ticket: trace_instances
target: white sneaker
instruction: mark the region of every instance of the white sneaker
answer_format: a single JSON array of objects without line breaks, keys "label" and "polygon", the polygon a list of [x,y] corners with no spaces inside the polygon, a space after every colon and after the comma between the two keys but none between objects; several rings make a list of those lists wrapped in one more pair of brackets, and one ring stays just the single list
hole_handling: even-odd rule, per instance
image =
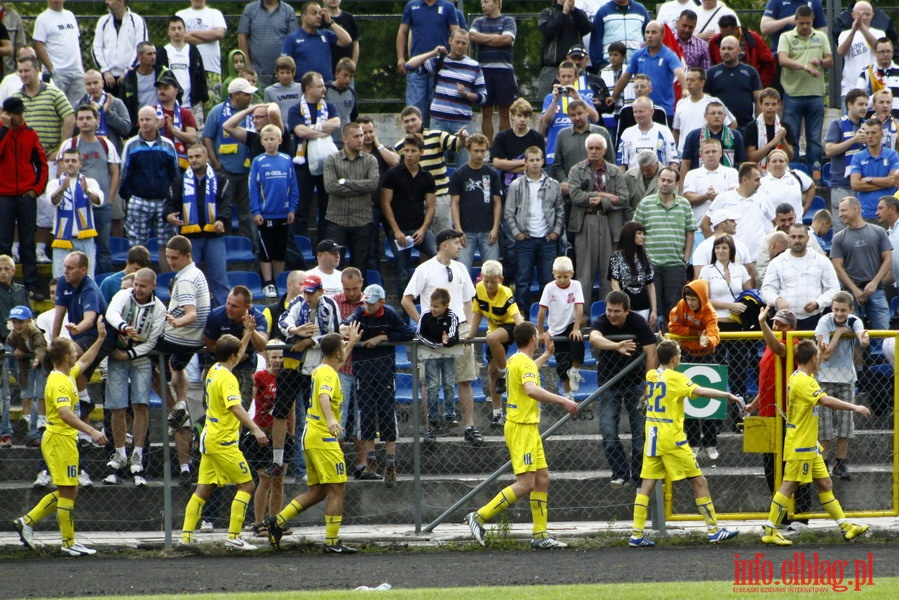
[{"label": "white sneaker", "polygon": [[266,298],[274,299],[278,299],[278,292],[276,286],[273,284],[269,284],[264,287],[264,294]]},{"label": "white sneaker", "polygon": [[147,479],[139,474],[133,474],[133,480],[136,487],[144,487],[148,485]]},{"label": "white sneaker", "polygon": [[42,430],[46,429],[47,423],[47,419],[46,415],[39,415],[38,418],[37,424],[37,428],[38,430]]},{"label": "white sneaker", "polygon": [[107,467],[113,470],[117,471],[125,468],[128,463],[127,457],[119,454],[114,454],[112,458],[107,462]]},{"label": "white sneaker", "polygon": [[41,470],[38,474],[32,486],[36,488],[41,488],[49,486],[51,483],[51,478],[47,470]]},{"label": "white sneaker", "polygon": [[225,539],[225,548],[229,550],[254,551],[258,549],[257,547],[243,540],[243,539],[239,537],[234,539]]},{"label": "white sneaker", "polygon": [[76,542],[70,547],[61,547],[60,550],[61,554],[76,557],[92,555],[96,554],[96,550],[86,547],[81,544]]},{"label": "white sneaker", "polygon": [[103,483],[107,485],[116,485],[120,483],[121,479],[116,473],[112,473],[103,479]]},{"label": "white sneaker", "polygon": [[615,489],[619,489],[624,487],[626,483],[626,479],[618,477],[620,478],[615,478],[610,481],[610,486]]},{"label": "white sneaker", "polygon": [[580,374],[579,369],[573,367],[568,370],[567,374],[569,379],[569,384],[571,392],[578,392],[580,383],[585,380]]},{"label": "white sneaker", "polygon": [[13,521],[13,525],[18,532],[20,539],[24,545],[33,550],[37,548],[36,547],[33,537],[33,527],[27,524],[24,517],[19,517]]},{"label": "white sneaker", "polygon": [[716,447],[708,447],[707,449],[706,447],[706,452],[709,458],[709,459],[714,461],[718,459],[719,457],[719,453]]},{"label": "white sneaker", "polygon": [[142,457],[136,454],[132,454],[129,461],[130,468],[130,472],[133,474],[141,473],[143,471],[142,462]]},{"label": "white sneaker", "polygon": [[209,533],[214,532],[214,526],[211,521],[203,520],[199,530],[203,532]]},{"label": "white sneaker", "polygon": [[[52,260],[47,256],[45,252],[41,251],[36,253],[36,264],[51,264]],[[80,555],[79,553],[74,555]],[[93,551],[90,553],[94,553]]]},{"label": "white sneaker", "polygon": [[80,487],[92,487],[93,483],[89,475],[83,468],[80,472],[78,479]]}]

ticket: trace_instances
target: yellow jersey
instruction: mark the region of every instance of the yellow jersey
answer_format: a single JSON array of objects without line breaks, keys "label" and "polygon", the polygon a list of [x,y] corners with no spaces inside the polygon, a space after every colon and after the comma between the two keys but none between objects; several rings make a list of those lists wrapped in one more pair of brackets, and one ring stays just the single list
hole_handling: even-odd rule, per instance
[{"label": "yellow jersey", "polygon": [[524,384],[529,381],[535,383],[537,387],[541,387],[541,382],[538,367],[532,358],[522,353],[518,352],[508,359],[507,366],[508,395],[507,400],[507,421],[519,424],[538,424],[540,420],[540,411],[539,402],[526,394],[524,388]]},{"label": "yellow jersey", "polygon": [[788,379],[787,395],[788,399],[787,412],[786,435],[784,449],[784,460],[807,460],[813,458],[818,452],[818,427],[819,409],[818,402],[824,394],[815,378],[797,370]]},{"label": "yellow jersey", "polygon": [[474,313],[479,314],[486,318],[488,323],[488,331],[492,331],[501,325],[514,323],[514,316],[520,313],[512,292],[507,286],[499,285],[497,292],[493,298],[489,298],[483,282],[479,282],[475,289],[476,293],[472,307]]},{"label": "yellow jersey", "polygon": [[671,369],[659,368],[647,373],[647,410],[645,422],[645,431],[644,454],[648,456],[659,456],[673,452],[677,448],[688,443],[684,431],[684,400],[688,397],[693,398],[696,385],[684,374]]},{"label": "yellow jersey", "polygon": [[321,364],[312,371],[311,405],[306,414],[306,431],[304,435],[304,448],[332,448],[339,447],[338,438],[329,432],[321,404],[320,397],[323,393],[329,396],[332,416],[339,421],[340,415],[340,407],[343,401],[342,389],[337,371],[327,364]]},{"label": "yellow jersey", "polygon": [[79,367],[75,364],[68,374],[58,370],[54,369],[48,376],[45,388],[45,397],[47,424],[47,431],[53,433],[67,436],[76,439],[79,431],[65,423],[61,418],[59,408],[65,406],[78,415],[78,405],[79,401],[76,388],[75,379],[81,372]]},{"label": "yellow jersey", "polygon": [[205,383],[204,402],[206,409],[206,416],[205,425],[200,438],[200,451],[204,454],[210,454],[220,452],[225,448],[238,445],[240,422],[236,415],[229,408],[241,404],[241,395],[238,381],[234,374],[220,363],[216,363],[208,372]]}]

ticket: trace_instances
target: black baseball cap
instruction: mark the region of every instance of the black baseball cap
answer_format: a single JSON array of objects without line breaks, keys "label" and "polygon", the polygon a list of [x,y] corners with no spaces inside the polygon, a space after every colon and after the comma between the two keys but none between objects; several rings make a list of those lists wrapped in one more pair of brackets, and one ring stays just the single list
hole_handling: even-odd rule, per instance
[{"label": "black baseball cap", "polygon": [[345,247],[337,244],[334,240],[326,239],[318,243],[316,250],[316,252],[338,252],[342,251]]},{"label": "black baseball cap", "polygon": [[444,229],[437,234],[436,239],[436,244],[438,248],[445,241],[453,239],[462,237],[463,234],[461,232],[451,229]]}]

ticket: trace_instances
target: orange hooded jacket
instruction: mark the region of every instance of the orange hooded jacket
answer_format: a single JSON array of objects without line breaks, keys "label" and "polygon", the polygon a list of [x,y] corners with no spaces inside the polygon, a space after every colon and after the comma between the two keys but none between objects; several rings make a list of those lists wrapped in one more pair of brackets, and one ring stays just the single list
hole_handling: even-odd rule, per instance
[{"label": "orange hooded jacket", "polygon": [[720,337],[716,312],[709,302],[709,292],[708,281],[700,279],[689,282],[684,288],[684,293],[689,288],[697,295],[700,301],[700,309],[696,312],[692,311],[683,297],[671,311],[669,317],[669,329],[670,333],[681,336],[699,337],[701,333],[705,332],[709,342],[706,347],[702,347],[698,339],[684,340],[679,340],[682,349],[695,356],[706,356],[712,353],[720,341]]}]

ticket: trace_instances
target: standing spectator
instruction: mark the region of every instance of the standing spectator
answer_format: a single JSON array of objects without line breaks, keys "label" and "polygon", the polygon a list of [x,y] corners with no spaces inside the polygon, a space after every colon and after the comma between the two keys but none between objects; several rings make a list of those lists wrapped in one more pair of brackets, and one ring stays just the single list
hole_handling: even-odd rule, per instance
[{"label": "standing spectator", "polygon": [[[633,101],[639,98],[645,98],[651,100],[650,96],[653,89],[653,85],[650,76],[644,73],[639,73],[632,78],[627,85],[632,88],[635,98],[627,105],[623,106],[617,116],[617,126],[616,137],[620,139],[622,132],[636,123],[633,113]],[[653,103],[653,109],[652,120],[657,123],[670,126],[668,120],[669,116],[667,112],[657,104]]]},{"label": "standing spectator", "polygon": [[711,65],[709,50],[709,42],[705,39],[694,34],[697,23],[697,15],[693,10],[685,9],[677,20],[675,30],[677,43],[683,54],[687,70],[698,68],[707,71]]},{"label": "standing spectator", "polygon": [[[812,11],[813,20],[812,25],[816,30],[825,31],[826,25],[823,3],[821,0],[768,0],[760,24],[760,31],[762,35],[770,36],[772,52],[779,54],[782,49],[779,43],[781,37],[790,31],[794,31],[797,26],[796,11],[800,6],[808,6]],[[789,44],[785,43],[782,48],[789,48]],[[779,67],[785,66],[780,62]]]},{"label": "standing spectator", "polygon": [[658,158],[654,152],[644,150],[637,154],[637,165],[631,168],[625,172],[625,181],[628,189],[629,199],[629,204],[636,209],[642,199],[658,192],[658,175],[661,168]]},{"label": "standing spectator", "polygon": [[851,189],[856,192],[863,219],[874,219],[879,198],[895,194],[899,185],[899,155],[894,149],[882,146],[883,132],[881,121],[869,118],[864,127],[866,147],[854,155],[848,170]]},{"label": "standing spectator", "polygon": [[[878,204],[878,221],[887,228],[888,237],[894,249],[899,248],[899,228],[896,224],[899,220],[899,199],[892,197],[886,196],[881,198]],[[899,280],[899,252],[895,252],[892,257],[892,273],[894,282]]]},{"label": "standing spectator", "polygon": [[[432,292],[438,287],[446,289],[450,292],[450,308],[459,318],[459,338],[468,337],[472,310],[472,299],[476,293],[468,271],[462,264],[455,260],[461,249],[459,238],[463,234],[453,230],[443,230],[437,237],[437,254],[431,259],[420,264],[415,270],[402,296],[402,305],[407,314],[417,323],[420,317],[414,303],[416,297],[429,299]],[[477,379],[477,366],[472,345],[466,345],[461,356],[456,359],[455,380],[458,392],[457,401],[464,429],[463,440],[473,447],[481,447],[484,443],[483,437],[474,425],[472,382]]]},{"label": "standing spectator", "polygon": [[178,157],[179,167],[183,171],[188,169],[187,152],[187,147],[197,143],[199,139],[196,120],[189,109],[181,106],[177,99],[180,89],[177,80],[170,70],[161,75],[155,82],[158,101],[155,105],[158,113],[162,113],[162,134],[173,142]]},{"label": "standing spectator", "polygon": [[120,82],[119,92],[121,98],[127,109],[132,128],[132,135],[138,130],[138,112],[141,107],[148,106],[156,106],[158,99],[155,84],[159,77],[168,70],[161,62],[157,61],[157,51],[155,46],[149,42],[141,42],[137,47],[137,62],[125,74]]},{"label": "standing spectator", "polygon": [[754,118],[754,114],[762,112],[758,109],[762,87],[761,77],[755,68],[740,61],[741,52],[738,39],[732,35],[722,39],[720,46],[721,61],[708,71],[705,91],[721,101],[735,117],[738,127],[745,128]]},{"label": "standing spectator", "polygon": [[573,393],[578,391],[583,378],[580,374],[580,368],[584,360],[585,351],[581,328],[584,317],[584,308],[582,286],[574,277],[574,270],[571,258],[561,255],[553,260],[553,274],[554,280],[545,286],[540,299],[536,325],[538,332],[545,331],[552,337],[567,337],[565,341],[558,342],[555,346],[556,372],[566,397],[573,400]]},{"label": "standing spectator", "polygon": [[629,297],[631,309],[646,320],[653,330],[658,323],[657,300],[654,281],[654,272],[645,248],[646,230],[642,224],[635,221],[628,221],[622,226],[618,248],[611,256],[607,276],[613,291],[622,291]]},{"label": "standing spectator", "polygon": [[[684,165],[691,161],[684,159],[681,164],[681,173],[684,177],[683,194],[691,204],[696,224],[699,225],[703,217],[708,211],[709,207],[718,194],[735,189],[738,184],[738,171],[731,166],[734,162],[732,158],[722,165],[722,159],[726,159],[722,151],[722,142],[712,137],[706,133],[709,128],[705,128],[702,142],[698,143],[699,159],[697,166],[691,169],[685,169]],[[721,107],[711,103],[707,108],[716,114],[720,112]],[[724,137],[728,137],[728,132],[735,136],[740,134],[725,128],[721,130]],[[737,146],[738,151],[742,146]]]},{"label": "standing spectator", "polygon": [[821,153],[821,135],[824,114],[825,70],[833,67],[833,60],[828,39],[826,34],[812,30],[813,10],[807,6],[801,6],[796,10],[795,19],[796,29],[784,34],[784,42],[778,50],[778,58],[781,68],[794,72],[788,75],[782,71],[781,84],[784,90],[784,104],[783,117],[797,133],[804,122],[806,134],[806,164],[810,171],[820,171]]},{"label": "standing spectator", "polygon": [[328,211],[326,215],[324,235],[341,246],[349,248],[351,265],[361,270],[367,269],[372,229],[371,195],[378,187],[378,162],[371,154],[362,152],[364,134],[359,123],[348,123],[343,127],[344,149],[326,158],[324,169],[324,186],[329,195]]},{"label": "standing spectator", "polygon": [[[632,65],[631,61],[636,52],[643,47],[644,34],[650,20],[647,10],[643,5],[635,0],[616,0],[603,5],[596,13],[594,17],[590,42],[590,51],[591,63],[596,68],[602,68],[609,60],[609,45],[615,42],[623,42],[627,49],[627,62]],[[618,94],[613,94],[613,98],[617,99]]]},{"label": "standing spectator", "polygon": [[[459,319],[449,308],[450,296],[447,290],[437,287],[431,294],[429,309],[422,312],[416,331],[416,340],[424,345],[418,352],[424,366],[426,392],[428,429],[423,440],[425,444],[435,444],[439,435],[446,433],[446,422],[454,420],[454,400],[453,383],[455,379],[455,356],[461,356],[462,348],[459,344],[458,329]],[[441,412],[440,393],[443,388],[443,409]]]},{"label": "standing spectator", "polygon": [[725,16],[730,16],[736,19],[739,26],[739,20],[734,11],[718,0],[701,0],[700,4],[696,9],[698,21],[698,28],[696,35],[707,42],[719,32],[719,19]]},{"label": "standing spectator", "polygon": [[[897,35],[893,21],[884,11],[874,5],[873,1],[868,2],[873,8],[873,18],[870,24],[876,28],[885,31],[885,37],[895,44],[897,39]],[[851,0],[846,3],[846,7],[840,12],[834,21],[831,31],[832,39],[836,42],[842,32],[850,28],[854,21],[853,11],[855,0]]]},{"label": "standing spectator", "polygon": [[565,230],[563,195],[559,183],[543,171],[543,152],[535,146],[524,151],[526,170],[524,176],[512,182],[507,192],[503,216],[507,229],[514,240],[516,301],[523,310],[529,306],[528,295],[532,281],[535,266],[542,289],[550,283],[553,262],[558,253],[559,241]]},{"label": "standing spectator", "polygon": [[128,0],[106,0],[107,14],[100,17],[97,22],[92,49],[92,57],[102,75],[106,91],[117,95],[120,81],[125,72],[136,59],[136,49],[138,42],[149,41],[149,33],[144,19],[132,11],[128,5]]},{"label": "standing spectator", "polygon": [[[16,271],[16,264],[8,254],[1,254],[0,259],[0,336],[4,340],[9,337],[10,331],[7,324],[13,307],[30,305],[28,292],[22,285],[12,282]],[[4,394],[0,401],[2,408],[2,416],[0,416],[0,449],[12,447],[12,438],[13,430],[10,423],[10,404],[11,400],[9,394]],[[8,377],[5,363],[0,368],[3,377]]]},{"label": "standing spectator", "polygon": [[[578,107],[585,109],[588,120],[598,121],[598,112],[582,99],[576,86],[577,76],[577,69],[574,63],[570,61],[565,61],[559,65],[558,74],[558,84],[553,84],[552,93],[545,96],[543,104],[543,110],[538,127],[538,131],[546,136],[546,156],[547,164],[554,164],[556,140],[560,131],[572,125],[570,112],[573,108]],[[585,129],[589,121],[582,123],[580,129]]]},{"label": "standing spectator", "polygon": [[[634,369],[601,395],[599,401],[599,416],[600,432],[603,442],[603,452],[612,472],[610,485],[614,488],[624,487],[629,481],[640,482],[642,462],[645,418],[640,406],[645,390],[645,381],[642,374],[657,368],[656,339],[645,319],[630,310],[629,296],[621,291],[612,291],[605,297],[606,305],[605,313],[593,321],[589,339],[590,346],[598,351],[597,364],[597,382],[608,381],[626,368],[632,362],[642,359],[644,364]],[[622,407],[626,410],[630,424],[631,438],[631,458],[629,462],[619,435],[619,423]],[[608,339],[613,336],[628,336],[628,339]],[[675,173],[670,170],[664,170],[673,177]]]},{"label": "standing spectator", "polygon": [[831,205],[833,209],[835,234],[846,227],[838,215],[839,203],[844,197],[853,195],[850,180],[849,172],[854,156],[866,148],[865,116],[867,112],[868,97],[863,90],[850,90],[845,99],[846,114],[830,123],[825,139],[824,152],[831,160]]},{"label": "standing spectator", "polygon": [[[169,195],[169,186],[179,172],[175,148],[171,141],[159,134],[157,113],[152,106],[144,106],[138,113],[138,134],[126,142],[122,155],[122,175],[119,195],[129,203],[124,226],[130,245],[146,245],[151,237],[156,237],[161,245],[172,236],[172,227],[165,221],[164,204]],[[166,271],[165,260],[160,256],[160,272]]]},{"label": "standing spectator", "polygon": [[759,103],[761,107],[761,113],[743,129],[747,160],[759,163],[760,167],[766,169],[768,156],[776,150],[780,150],[786,157],[788,162],[795,156],[796,132],[792,131],[787,123],[780,121],[779,114],[781,106],[780,94],[774,88],[766,88],[759,94]]},{"label": "standing spectator", "polygon": [[[295,169],[300,192],[300,197],[295,220],[291,234],[308,236],[310,207],[317,207],[316,228],[318,239],[323,239],[325,228],[325,221],[328,205],[328,196],[322,175],[315,175],[311,173],[306,155],[309,142],[321,138],[328,137],[341,126],[337,109],[333,104],[325,101],[326,88],[321,74],[313,71],[304,74],[301,79],[302,93],[299,101],[291,107],[288,113],[288,129],[295,135],[296,145]],[[317,205],[313,204],[313,198],[317,199]]]},{"label": "standing spectator", "polygon": [[880,330],[889,328],[889,309],[882,283],[885,277],[891,273],[892,263],[892,247],[885,230],[881,227],[863,221],[859,200],[851,196],[843,199],[840,203],[840,217],[848,226],[834,236],[831,252],[831,261],[840,281],[846,289],[851,292],[855,300],[855,312],[870,323],[870,329]]},{"label": "standing spectator", "polygon": [[372,284],[365,289],[362,295],[364,306],[356,308],[351,316],[342,322],[346,325],[357,323],[362,334],[353,354],[353,364],[356,383],[354,394],[360,420],[360,438],[363,442],[363,450],[366,454],[366,466],[359,479],[371,480],[377,478],[378,473],[374,439],[379,438],[385,445],[385,464],[383,476],[386,487],[394,487],[397,481],[396,442],[398,437],[395,407],[396,351],[393,346],[382,346],[382,342],[400,342],[412,340],[414,333],[392,306],[386,305],[384,289],[380,285]]},{"label": "standing spectator", "polygon": [[185,39],[185,22],[180,16],[174,15],[168,19],[167,34],[169,38],[169,44],[156,47],[157,57],[157,62],[160,66],[169,68],[174,74],[182,91],[180,101],[182,106],[190,109],[198,125],[202,126],[205,121],[205,115],[204,104],[209,98],[206,75],[202,54],[196,45],[187,43]]},{"label": "standing spectator", "polygon": [[214,172],[209,163],[206,148],[198,143],[188,148],[187,155],[190,168],[171,182],[171,192],[163,210],[165,220],[191,242],[191,254],[196,263],[203,262],[208,281],[211,286],[216,305],[224,307],[228,294],[229,286],[226,273],[227,267],[227,249],[224,236],[226,223],[230,223],[232,207],[226,202],[230,183],[227,178]]},{"label": "standing spectator", "polygon": [[[357,461],[355,465],[355,473],[357,477],[364,470],[366,463],[366,455],[363,451],[361,441],[358,435],[358,405],[354,402],[355,377],[352,360],[348,359],[338,373],[344,391],[345,401],[341,408],[340,421],[345,430],[352,423],[352,432],[348,430],[344,433],[349,437],[355,439],[355,449],[357,453]],[[364,307],[363,294],[363,277],[361,272],[354,267],[348,267],[341,272],[341,282],[344,290],[332,296],[339,308],[341,323],[349,318],[357,308]],[[352,412],[354,419],[350,421],[349,416]]]},{"label": "standing spectator", "polygon": [[209,112],[217,99],[222,95],[221,59],[220,40],[224,39],[227,29],[227,25],[221,12],[217,9],[206,7],[206,0],[190,0],[190,8],[179,11],[175,14],[183,19],[185,30],[184,40],[189,44],[196,45],[201,55],[206,75],[208,98],[205,104],[205,113]]},{"label": "standing spectator", "polygon": [[571,168],[586,158],[585,140],[592,134],[599,134],[606,140],[606,147],[605,160],[614,164],[615,156],[610,132],[602,126],[589,122],[589,104],[582,100],[571,100],[568,110],[572,126],[559,130],[555,142],[555,155],[552,167],[552,175],[561,184],[563,195],[569,195],[568,179]]},{"label": "standing spectator", "polygon": [[790,206],[795,216],[801,217],[809,208],[815,196],[816,188],[812,179],[799,169],[790,169],[786,152],[782,150],[773,150],[768,156],[768,169],[766,175],[762,178],[760,190],[770,199],[775,197],[782,204]]},{"label": "standing spectator", "polygon": [[709,50],[712,64],[716,65],[722,62],[720,46],[725,37],[733,36],[739,41],[741,61],[757,70],[764,88],[770,87],[775,83],[777,64],[771,50],[761,35],[745,26],[740,25],[735,15],[723,15],[718,20],[719,32],[709,42]]},{"label": "standing spectator", "polygon": [[149,250],[143,246],[138,245],[130,247],[126,256],[124,269],[120,271],[112,273],[105,277],[100,284],[101,293],[105,301],[109,304],[116,293],[122,289],[122,282],[125,276],[129,275],[133,275],[142,268],[151,268],[151,263]]},{"label": "standing spectator", "polygon": [[290,135],[286,130],[283,123],[278,105],[273,102],[252,105],[238,112],[233,113],[230,118],[221,125],[224,131],[238,142],[247,146],[249,158],[253,160],[266,152],[261,140],[261,132],[268,125],[272,125],[280,137],[276,147],[277,151],[288,155],[289,160],[291,152]]},{"label": "standing spectator", "polygon": [[429,256],[435,255],[437,251],[431,226],[434,219],[436,186],[433,175],[419,163],[424,149],[424,140],[419,133],[409,133],[404,139],[402,149],[403,159],[385,173],[381,186],[380,207],[388,227],[387,242],[393,244],[395,260],[395,275],[398,295],[402,293],[409,281],[409,270],[412,246]]},{"label": "standing spectator", "polygon": [[[147,484],[143,469],[143,453],[149,428],[149,403],[154,359],[146,355],[155,348],[166,321],[165,306],[154,294],[156,287],[156,275],[150,268],[143,268],[134,273],[134,284],[131,289],[118,291],[110,302],[106,312],[107,325],[116,332],[115,347],[108,356],[105,408],[111,411],[110,419],[115,453],[107,465],[113,472],[103,480],[106,484],[117,484],[121,480],[119,472],[127,466],[136,486],[143,486]],[[133,450],[130,463],[126,455],[127,413],[129,401],[133,414]]]},{"label": "standing spectator", "polygon": [[[559,67],[566,59],[567,50],[576,44],[583,44],[583,37],[591,33],[591,23],[583,9],[576,8],[574,0],[553,0],[551,6],[542,10],[537,18],[537,26],[542,35],[540,52],[541,70],[538,77],[537,90],[537,97],[544,97],[552,92],[553,80]],[[600,66],[595,61],[593,66]]]},{"label": "standing spectator", "polygon": [[483,134],[473,134],[467,138],[466,143],[469,154],[467,163],[455,171],[450,178],[451,211],[454,224],[457,230],[464,233],[460,239],[463,248],[458,260],[470,270],[473,264],[475,252],[479,252],[482,261],[500,259],[500,228],[502,217],[502,188],[499,173],[492,167],[485,164],[488,148],[488,140]]},{"label": "standing spectator", "polygon": [[7,74],[16,72],[16,59],[19,49],[27,45],[27,41],[25,25],[20,15],[11,2],[4,3],[0,2],[0,14],[2,14],[2,25],[6,28],[9,39],[11,43],[11,52],[3,57],[2,68]]},{"label": "standing spectator", "polygon": [[656,11],[656,20],[665,25],[667,25],[672,32],[676,32],[677,28],[677,22],[685,10],[691,10],[695,13],[698,3],[694,0],[669,0],[669,1],[658,3]]},{"label": "standing spectator", "polygon": [[532,146],[538,147],[542,152],[545,148],[545,138],[535,130],[530,128],[530,118],[533,113],[533,108],[528,101],[523,98],[519,98],[513,102],[509,110],[511,119],[511,128],[501,131],[494,137],[490,151],[490,155],[494,168],[501,171],[504,189],[508,188],[515,179],[522,177],[527,168],[525,155],[525,151]]},{"label": "standing spectator", "polygon": [[[25,124],[25,106],[20,98],[12,97],[3,102],[0,114],[0,170],[8,175],[0,179],[0,255],[9,256],[12,250],[14,235],[18,232],[19,242],[19,253],[22,259],[24,281],[30,298],[42,301],[44,297],[39,288],[34,240],[37,212],[37,197],[44,193],[48,178],[47,159],[36,132]],[[28,303],[18,302],[10,306]],[[29,178],[26,173],[34,173]]]},{"label": "standing spectator", "polygon": [[[22,405],[22,415],[20,422],[25,424],[26,435],[25,446],[39,445],[41,436],[47,425],[45,403],[46,379],[49,373],[44,366],[47,356],[47,341],[43,332],[37,325],[30,307],[26,305],[17,305],[7,311],[11,328],[6,339],[6,344],[12,351],[17,360],[17,377]],[[0,424],[4,431],[9,431],[9,400],[4,402],[3,417]],[[4,432],[5,440],[0,440],[0,448],[11,446],[11,438]],[[24,288],[19,285],[20,295],[26,297]]]},{"label": "standing spectator", "polygon": [[[272,347],[281,345],[280,341],[270,340],[264,353],[266,368],[254,372],[254,421],[271,439],[273,422],[272,412],[277,396],[277,376],[283,364],[283,350]],[[254,496],[254,523],[253,528],[256,535],[264,534],[265,517],[269,514],[276,514],[283,508],[284,480],[283,473],[275,477],[265,474],[266,467],[271,463],[271,453],[264,448],[257,445],[247,458],[251,466],[256,469],[259,480],[258,488]],[[298,450],[297,446],[292,446],[291,450]]]},{"label": "standing spectator", "polygon": [[237,34],[239,48],[249,60],[258,77],[258,83],[261,88],[266,88],[272,84],[276,75],[276,61],[279,57],[282,40],[298,28],[296,14],[292,6],[280,0],[262,0],[248,3],[241,16],[238,27]]},{"label": "standing spectator", "polygon": [[619,139],[617,160],[622,173],[636,165],[636,158],[639,152],[646,150],[654,152],[661,164],[676,168],[679,162],[679,157],[673,135],[667,126],[656,123],[652,120],[653,106],[651,99],[641,97],[636,99],[633,105],[633,113],[637,124],[624,130]]},{"label": "standing spectator", "polygon": [[854,86],[866,92],[867,96],[872,98],[875,93],[883,89],[889,89],[893,96],[893,112],[895,117],[899,112],[899,65],[894,60],[894,45],[888,38],[879,38],[872,48],[874,59],[859,73],[858,78]]},{"label": "standing spectator", "polygon": [[[856,87],[859,74],[875,63],[875,49],[877,45],[877,40],[885,37],[885,31],[871,26],[874,13],[872,5],[866,1],[860,0],[855,3],[851,13],[853,20],[850,28],[840,33],[837,39],[837,52],[843,59],[843,66],[840,93],[844,98],[850,90]],[[848,399],[847,395],[839,394]]]},{"label": "standing spectator", "polygon": [[434,98],[435,80],[435,72],[427,70],[423,64],[411,69],[407,65],[405,58],[407,50],[410,57],[418,56],[434,49],[448,44],[451,32],[459,28],[458,18],[454,6],[446,0],[411,0],[405,5],[395,41],[397,66],[397,71],[406,78],[406,95],[405,104],[409,107],[415,107],[421,112],[420,116],[424,127],[430,127],[430,106]]},{"label": "standing spectator", "polygon": [[[76,132],[83,136],[86,134],[78,123],[79,108],[84,105],[92,105],[97,112],[97,122],[94,134],[107,138],[114,147],[115,151],[120,155],[124,142],[132,132],[132,125],[127,108],[122,100],[103,90],[103,80],[99,71],[91,69],[85,72],[84,82],[87,93],[79,101],[77,105],[73,107],[76,111]],[[65,141],[59,150],[65,149]]]},{"label": "standing spectator", "polygon": [[342,59],[347,58],[355,65],[359,65],[360,47],[360,32],[354,15],[340,8],[342,0],[324,0],[325,9],[330,16],[332,21],[344,29],[348,34],[352,42],[347,46],[337,46],[331,49],[332,68],[335,73],[337,72],[337,63]]},{"label": "standing spectator", "polygon": [[[599,71],[599,76],[608,89],[613,89],[624,71],[624,62],[626,55],[626,48],[622,42],[615,42],[609,46],[609,63]],[[606,100],[606,109],[602,111],[604,125],[611,132],[618,132],[618,120],[621,112],[624,107],[633,103],[635,96],[634,86],[631,81],[624,89],[621,95],[615,100]],[[614,140],[617,148],[617,136]]]},{"label": "standing spectator", "polygon": [[633,220],[643,225],[646,230],[645,247],[653,269],[657,300],[656,304],[659,315],[663,320],[681,297],[683,287],[686,282],[686,266],[692,253],[694,233],[696,227],[690,204],[685,198],[676,194],[679,173],[671,167],[664,167],[659,171],[658,180],[659,193],[644,198],[637,207]]},{"label": "standing spectator", "polygon": [[[591,134],[585,141],[587,158],[573,166],[569,174],[569,191],[572,208],[567,230],[574,236],[573,243],[577,264],[577,279],[583,283],[585,304],[591,306],[593,282],[598,280],[600,296],[604,297],[611,289],[610,284],[604,275],[611,258],[612,248],[617,242],[623,224],[631,215],[631,207],[628,202],[628,192],[623,173],[605,158],[606,146],[605,138],[597,134]],[[598,268],[603,272],[596,276]]]},{"label": "standing spectator", "polygon": [[[672,127],[672,132],[677,143],[677,152],[682,153],[688,134],[706,124],[705,115],[705,110],[709,103],[715,102],[722,103],[719,99],[704,92],[707,74],[704,70],[695,68],[687,71],[685,78],[687,95],[679,101],[675,110]],[[725,115],[724,124],[731,129],[736,129],[736,121],[725,105]]]},{"label": "standing spectator", "polygon": [[356,73],[356,64],[347,58],[339,60],[335,68],[335,79],[327,84],[327,90],[325,100],[334,104],[337,108],[341,124],[341,128],[334,131],[332,137],[337,148],[342,150],[344,142],[342,135],[342,127],[356,121],[358,114],[358,102],[357,93],[353,85],[354,78]]},{"label": "standing spectator", "polygon": [[872,100],[874,112],[871,118],[875,118],[882,123],[883,135],[883,147],[899,151],[899,120],[894,117],[892,113],[893,100],[891,91],[887,89],[882,89],[874,94]]},{"label": "standing spectator", "polygon": [[609,88],[600,76],[587,71],[589,56],[584,44],[576,44],[568,50],[567,59],[575,64],[577,76],[575,82],[575,86],[578,90],[582,99],[599,112],[605,111],[607,105],[606,101],[610,96]]},{"label": "standing spectator", "polygon": [[740,166],[738,174],[739,183],[736,189],[718,194],[699,224],[703,234],[707,237],[711,235],[711,215],[718,210],[727,210],[738,214],[736,239],[743,242],[750,251],[749,261],[755,262],[766,231],[774,221],[775,211],[769,199],[764,193],[759,191],[761,179],[761,171],[756,163],[746,162]]},{"label": "standing spectator", "polygon": [[484,76],[487,96],[482,106],[482,130],[490,145],[494,141],[493,113],[496,106],[499,114],[498,128],[502,132],[510,127],[509,111],[518,94],[518,87],[512,62],[513,56],[513,46],[517,33],[516,19],[501,14],[501,0],[485,0],[482,4],[483,17],[476,18],[472,24],[469,34],[470,41],[477,45],[477,57]]},{"label": "standing spectator", "polygon": [[342,291],[341,271],[337,268],[340,264],[341,254],[346,248],[329,239],[320,241],[316,248],[317,266],[307,271],[307,274],[315,276],[321,279],[325,296],[332,297]]},{"label": "standing spectator", "polygon": [[342,27],[332,20],[330,13],[316,2],[311,1],[303,4],[300,8],[300,28],[284,36],[281,45],[281,56],[289,56],[294,59],[296,67],[295,81],[302,82],[303,77],[310,72],[320,73],[325,81],[334,80],[332,65],[332,48],[351,46],[352,40],[350,36]]},{"label": "standing spectator", "polygon": [[[216,172],[223,175],[229,181],[227,200],[238,215],[240,235],[254,240],[254,225],[251,219],[250,210],[248,177],[250,162],[248,145],[236,141],[224,130],[223,125],[234,113],[248,108],[258,88],[250,84],[246,79],[237,77],[228,85],[228,99],[217,105],[208,112],[204,126],[202,142],[207,151],[209,161]],[[252,119],[245,119],[243,126],[247,129],[253,129]],[[232,224],[230,221],[226,225],[229,230]]]},{"label": "standing spectator", "polygon": [[298,102],[302,93],[302,85],[295,81],[296,65],[292,57],[281,56],[277,58],[274,65],[275,75],[275,81],[264,89],[264,98],[267,103],[277,103],[282,120],[288,115],[291,107]]},{"label": "standing spectator", "polygon": [[73,13],[63,8],[66,0],[47,0],[48,8],[38,15],[34,23],[33,37],[35,50],[45,73],[52,77],[55,84],[63,93],[72,106],[84,95],[82,56],[80,50],[80,29]]}]

